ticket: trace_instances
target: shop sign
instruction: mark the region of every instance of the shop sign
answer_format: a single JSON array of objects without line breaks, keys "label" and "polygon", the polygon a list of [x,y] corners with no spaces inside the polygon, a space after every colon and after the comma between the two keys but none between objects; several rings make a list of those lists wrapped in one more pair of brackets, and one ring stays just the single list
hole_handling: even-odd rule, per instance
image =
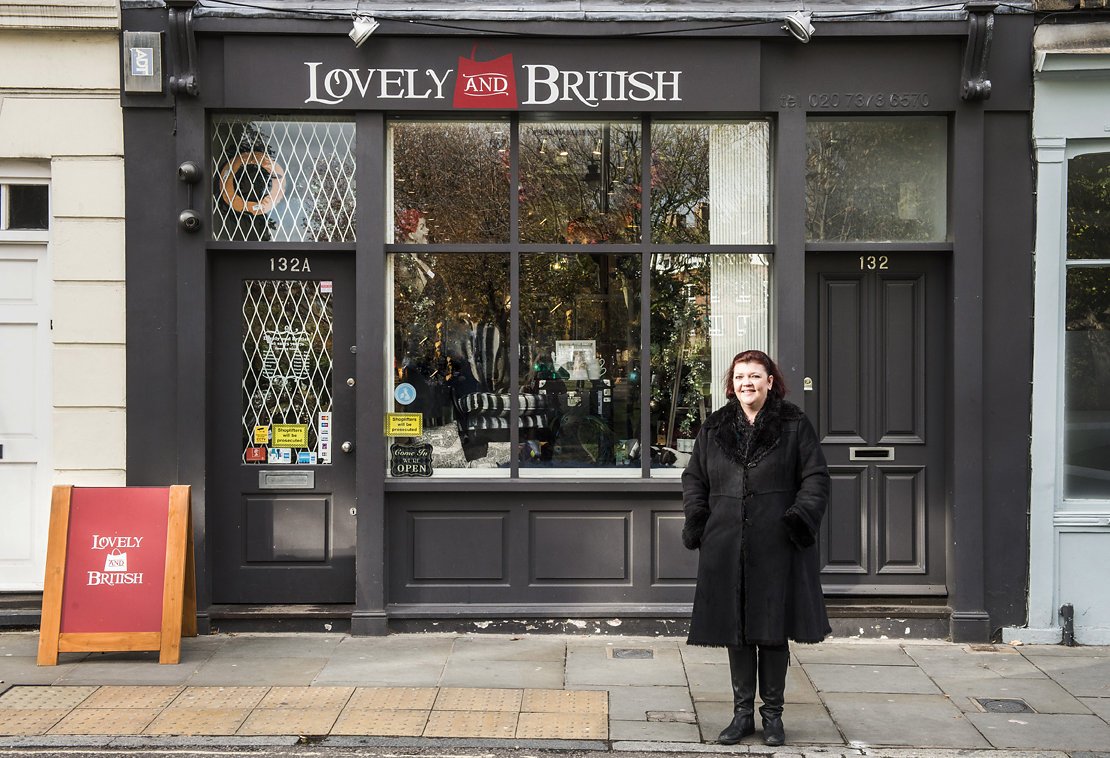
[{"label": "shop sign", "polygon": [[411,445],[391,444],[390,449],[390,472],[393,477],[430,477],[432,473],[432,445],[428,444]]},{"label": "shop sign", "polygon": [[[756,41],[732,40],[607,41],[588,45],[579,40],[488,40],[479,45],[460,39],[403,40],[399,38],[375,38],[374,48],[352,49],[326,38],[302,37],[273,46],[265,35],[245,35],[226,39],[224,61],[226,102],[247,108],[314,107],[345,109],[381,108],[396,111],[419,110],[560,110],[595,112],[649,109],[653,111],[724,110],[757,110],[759,106],[759,47]],[[257,70],[260,61],[265,61],[266,78],[240,73]]]},{"label": "shop sign", "polygon": [[385,437],[421,437],[423,415],[419,413],[386,413],[385,418]]},{"label": "shop sign", "polygon": [[308,426],[305,424],[275,424],[272,426],[273,432],[273,446],[278,447],[300,448],[307,447],[308,443]]}]

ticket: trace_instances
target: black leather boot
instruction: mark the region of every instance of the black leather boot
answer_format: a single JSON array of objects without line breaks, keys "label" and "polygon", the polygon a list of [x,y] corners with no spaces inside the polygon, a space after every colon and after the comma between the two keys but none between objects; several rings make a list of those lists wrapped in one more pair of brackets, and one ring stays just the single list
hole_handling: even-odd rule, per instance
[{"label": "black leather boot", "polygon": [[754,705],[756,685],[756,648],[753,644],[728,648],[732,688],[734,697],[734,716],[732,722],[719,734],[718,743],[726,745],[734,745],[745,737],[754,733]]},{"label": "black leather boot", "polygon": [[782,716],[784,702],[786,679],[789,662],[789,648],[784,645],[780,647],[759,647],[758,656],[758,675],[760,695],[763,702],[760,708],[760,714],[762,718],[764,743],[770,746],[780,746],[784,744],[785,738]]}]

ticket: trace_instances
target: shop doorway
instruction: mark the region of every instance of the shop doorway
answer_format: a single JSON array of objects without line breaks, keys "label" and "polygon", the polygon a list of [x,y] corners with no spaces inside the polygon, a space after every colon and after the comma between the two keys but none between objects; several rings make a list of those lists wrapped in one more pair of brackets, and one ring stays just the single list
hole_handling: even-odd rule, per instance
[{"label": "shop doorway", "polygon": [[206,519],[212,568],[213,603],[350,603],[354,601],[355,506],[354,499],[354,463],[349,444],[354,432],[354,267],[350,253],[273,254],[268,252],[220,256],[213,260],[212,374]]},{"label": "shop doorway", "polygon": [[828,594],[891,595],[946,595],[945,567],[946,491],[945,387],[949,379],[946,255],[931,253],[837,253],[810,253],[807,257],[807,324],[805,408],[818,431],[832,476],[831,501],[820,539],[823,583]]},{"label": "shop doorway", "polygon": [[0,506],[3,512],[3,527],[0,531],[0,591],[38,590],[42,589],[50,505],[52,380],[49,295],[51,286],[46,244],[11,243],[0,245]]}]

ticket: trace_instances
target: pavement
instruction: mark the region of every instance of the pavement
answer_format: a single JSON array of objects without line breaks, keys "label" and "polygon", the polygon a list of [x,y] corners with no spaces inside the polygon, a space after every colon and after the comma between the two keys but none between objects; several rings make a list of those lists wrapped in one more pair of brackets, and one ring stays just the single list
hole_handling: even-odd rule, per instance
[{"label": "pavement", "polygon": [[220,634],[183,639],[180,664],[159,665],[156,653],[62,653],[57,666],[36,666],[37,632],[0,632],[0,748],[289,745],[308,742],[325,746],[493,747],[588,751],[914,757],[923,755],[996,758],[1110,758],[1110,647],[967,645],[935,641],[836,639],[817,645],[793,645],[784,716],[788,745],[775,749],[763,746],[760,732],[734,747],[716,745],[716,736],[731,718],[731,695],[726,650],[686,646],[681,638],[590,635],[401,634],[382,637],[353,637],[341,634]]}]

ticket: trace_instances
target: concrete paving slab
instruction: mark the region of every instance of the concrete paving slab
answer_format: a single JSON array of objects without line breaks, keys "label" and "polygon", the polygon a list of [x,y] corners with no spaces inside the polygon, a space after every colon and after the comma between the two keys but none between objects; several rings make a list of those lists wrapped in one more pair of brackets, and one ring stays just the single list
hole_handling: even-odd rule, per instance
[{"label": "concrete paving slab", "polygon": [[514,711],[431,711],[423,737],[468,737],[509,739],[515,736],[518,714]]},{"label": "concrete paving slab", "polygon": [[291,708],[271,709],[257,708],[252,711],[236,733],[240,735],[256,736],[261,735],[286,735],[319,736],[328,735],[340,713],[340,707],[329,708]]},{"label": "concrete paving slab", "polygon": [[19,709],[63,709],[67,712],[84,701],[99,688],[94,686],[51,687],[43,686],[18,686],[10,689],[0,696],[0,710]]},{"label": "concrete paving slab", "polygon": [[387,710],[419,710],[430,711],[438,694],[438,688],[383,688],[357,687],[347,704],[346,709]]},{"label": "concrete paving slab", "polygon": [[[624,658],[609,658],[604,647],[578,644],[570,641],[567,651],[566,674],[566,686],[571,687],[590,684],[601,685],[685,685],[687,680],[677,646],[651,645],[654,657],[650,659]],[[637,648],[650,647],[644,644],[623,643],[618,647]]]},{"label": "concrete paving slab", "polygon": [[69,713],[69,709],[63,708],[21,708],[0,710],[0,735],[12,736],[43,735]]},{"label": "concrete paving slab", "polygon": [[683,644],[679,648],[680,653],[685,664],[722,664],[727,666],[728,662],[728,657],[727,648],[721,647],[696,646]]},{"label": "concrete paving slab", "polygon": [[418,665],[430,662],[444,662],[451,653],[457,638],[453,635],[437,635],[416,634],[378,637],[343,637],[340,643],[329,656],[335,660],[392,660],[402,657]]},{"label": "concrete paving slab", "polygon": [[187,679],[190,686],[211,685],[238,686],[307,686],[313,682],[328,662],[328,658],[311,658],[299,657],[268,659],[238,659],[231,656],[214,656]]},{"label": "concrete paving slab", "polygon": [[48,685],[54,683],[73,671],[78,662],[61,663],[55,666],[37,666],[35,657],[18,656],[0,657],[0,678],[3,682],[18,685]]},{"label": "concrete paving slab", "polygon": [[341,709],[346,705],[354,691],[353,687],[318,686],[308,687],[293,687],[284,686],[271,688],[259,704],[259,708],[303,708]]},{"label": "concrete paving slab", "polygon": [[519,712],[523,697],[523,689],[470,688],[441,688],[432,709],[439,711],[503,712],[508,711]]},{"label": "concrete paving slab", "polygon": [[101,686],[76,706],[82,708],[114,709],[125,708],[146,708],[163,709],[175,700],[184,688],[179,686]]},{"label": "concrete paving slab", "polygon": [[251,712],[250,708],[221,708],[171,708],[162,711],[144,730],[144,734],[154,735],[209,736],[233,736]]},{"label": "concrete paving slab", "polygon": [[250,709],[257,707],[270,688],[265,686],[226,687],[212,686],[191,686],[185,688],[170,705],[170,709],[208,709],[227,708],[232,709],[241,708]]},{"label": "concrete paving slab", "polygon": [[423,733],[430,713],[428,710],[389,710],[348,707],[341,713],[331,731],[331,735],[344,735],[405,736],[418,737]]},{"label": "concrete paving slab", "polygon": [[996,676],[1038,679],[1046,676],[1041,670],[1010,646],[1000,645],[983,647],[993,648],[992,652],[959,645],[940,646],[912,646],[905,648],[905,652],[929,677],[976,678],[989,678]]},{"label": "concrete paving slab", "polygon": [[457,659],[453,654],[448,661],[442,675],[440,686],[510,688],[561,688],[564,683],[564,673],[562,660],[554,661],[501,660],[481,659]]},{"label": "concrete paving slab", "polygon": [[1110,725],[1095,715],[994,714],[981,713],[968,715],[969,719],[994,747],[1014,749],[1083,750],[1103,750],[1110,747]]},{"label": "concrete paving slab", "polygon": [[171,665],[158,664],[158,652],[132,652],[124,653],[92,654],[56,680],[55,684],[146,685],[184,685],[204,663],[198,660]]},{"label": "concrete paving slab", "polygon": [[521,712],[518,717],[515,737],[519,739],[547,739],[602,740],[608,738],[609,722],[607,716],[602,713],[553,713]]},{"label": "concrete paving slab", "polygon": [[727,701],[731,702],[733,698],[728,665],[691,663],[685,666],[689,689],[694,701]]},{"label": "concrete paving slab", "polygon": [[850,693],[831,693],[823,696],[830,715],[850,744],[857,743],[870,746],[898,746],[928,748],[986,748],[990,745],[969,720],[942,695]]},{"label": "concrete paving slab", "polygon": [[939,694],[940,690],[922,671],[914,667],[900,666],[828,664],[803,664],[803,668],[814,686],[820,693],[840,692],[922,694]]},{"label": "concrete paving slab", "polygon": [[[783,718],[788,744],[785,750],[790,751],[792,745],[844,745],[844,739],[824,706],[820,704],[787,705],[784,709]],[[701,702],[697,704],[699,722],[703,741],[715,742],[719,734],[732,720],[734,712],[730,703]],[[756,734],[743,740],[741,744],[762,745],[761,717],[755,713]]]},{"label": "concrete paving slab", "polygon": [[663,742],[699,742],[701,738],[697,725],[683,723],[611,720],[609,724],[609,737],[614,740],[629,740]]},{"label": "concrete paving slab", "polygon": [[37,656],[39,637],[38,632],[5,632],[0,635],[0,657],[8,657],[13,656],[33,658]]},{"label": "concrete paving slab", "polygon": [[566,642],[562,638],[552,639],[537,637],[527,637],[494,635],[490,637],[479,636],[463,637],[456,639],[450,655],[452,659],[504,661],[525,661],[564,662],[566,655]]},{"label": "concrete paving slab", "polygon": [[1015,646],[1019,653],[1025,656],[1088,657],[1110,657],[1110,646],[1087,646],[1041,645],[1022,645]]},{"label": "concrete paving slab", "polygon": [[1049,655],[1032,657],[1031,660],[1044,672],[1075,696],[1090,697],[1110,697],[1110,657],[1076,656],[1065,656]]},{"label": "concrete paving slab", "polygon": [[800,663],[845,664],[884,666],[912,666],[916,663],[906,653],[899,644],[891,642],[881,643],[841,642],[810,645],[795,644],[791,646],[791,651]]},{"label": "concrete paving slab", "polygon": [[1024,700],[1037,713],[1058,713],[1089,714],[1089,709],[1053,680],[1049,679],[1004,678],[995,676],[991,678],[975,679],[936,678],[935,682],[945,694],[949,695],[955,705],[965,712],[978,713],[982,710],[972,702],[972,698],[1016,698]]},{"label": "concrete paving slab", "polygon": [[[1110,724],[1110,698],[1079,698],[1079,700],[1095,714]],[[2,704],[2,698],[0,698],[0,704]]]},{"label": "concrete paving slab", "polygon": [[402,655],[391,658],[376,657],[372,660],[329,659],[313,680],[313,684],[325,685],[438,687],[446,662],[446,653],[438,661],[424,662],[413,662]]},{"label": "concrete paving slab", "polygon": [[616,686],[605,688],[609,695],[609,714],[611,719],[626,721],[647,721],[647,711],[680,711],[695,713],[694,706],[689,690],[685,687],[671,686]]},{"label": "concrete paving slab", "polygon": [[535,689],[529,688],[524,691],[519,711],[527,713],[575,713],[608,715],[608,692],[602,691],[544,689]]},{"label": "concrete paving slab", "polygon": [[160,712],[158,708],[101,708],[99,709],[74,709],[49,730],[48,735],[133,735],[142,733]]}]

